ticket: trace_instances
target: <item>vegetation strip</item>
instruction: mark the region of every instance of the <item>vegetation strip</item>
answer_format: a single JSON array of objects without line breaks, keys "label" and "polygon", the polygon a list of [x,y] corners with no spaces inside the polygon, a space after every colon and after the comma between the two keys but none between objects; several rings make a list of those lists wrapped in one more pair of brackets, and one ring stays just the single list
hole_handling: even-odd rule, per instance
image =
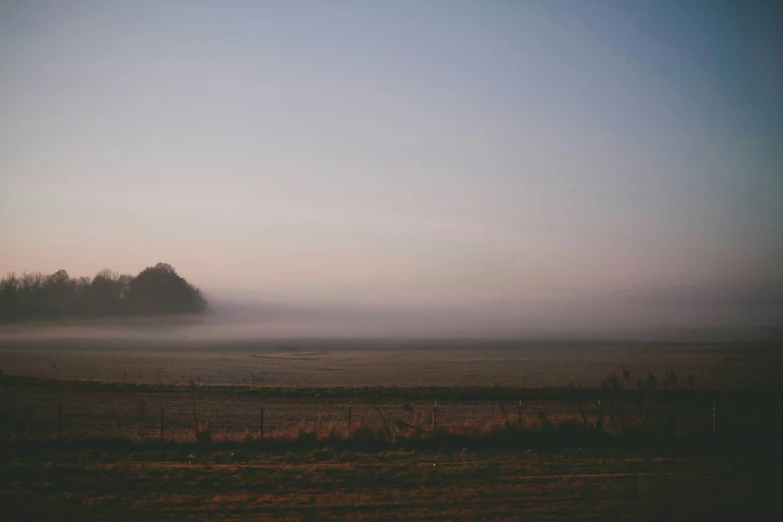
[{"label": "vegetation strip", "polygon": [[502,386],[391,386],[356,387],[312,386],[282,386],[215,384],[149,384],[70,379],[47,379],[16,375],[4,375],[5,384],[11,386],[56,387],[64,391],[69,390],[99,392],[132,393],[182,393],[197,389],[202,392],[239,396],[298,399],[329,398],[371,402],[378,400],[420,400],[489,401],[547,400],[558,401],[595,400],[610,392],[629,398],[653,395],[657,397],[673,399],[710,399],[716,396],[738,398],[766,398],[779,400],[783,392],[778,390],[739,390],[672,388],[622,388],[612,389],[605,387],[586,388],[582,387],[553,387],[533,388]]}]

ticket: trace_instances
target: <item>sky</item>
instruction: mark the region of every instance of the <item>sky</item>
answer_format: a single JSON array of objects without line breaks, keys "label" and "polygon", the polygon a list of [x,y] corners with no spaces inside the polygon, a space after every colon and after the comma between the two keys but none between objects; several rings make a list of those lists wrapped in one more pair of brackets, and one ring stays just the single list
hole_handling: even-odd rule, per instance
[{"label": "sky", "polygon": [[542,309],[573,317],[571,305],[626,297],[640,303],[682,301],[682,292],[713,303],[726,295],[752,300],[783,284],[783,27],[783,9],[778,2],[468,1],[71,1],[10,1],[0,3],[0,273],[65,269],[73,276],[90,275],[104,268],[131,274],[162,260],[212,296],[282,303],[448,310],[504,310],[503,324],[514,324],[524,314],[530,324]]}]

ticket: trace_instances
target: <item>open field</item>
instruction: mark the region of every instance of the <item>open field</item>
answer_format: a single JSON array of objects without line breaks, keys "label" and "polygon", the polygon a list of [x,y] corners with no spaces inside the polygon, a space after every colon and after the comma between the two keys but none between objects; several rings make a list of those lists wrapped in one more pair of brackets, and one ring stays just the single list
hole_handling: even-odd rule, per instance
[{"label": "open field", "polygon": [[25,519],[222,520],[753,520],[776,520],[783,510],[783,498],[778,494],[783,486],[783,457],[778,446],[716,446],[673,449],[656,447],[509,451],[474,450],[365,452],[318,450],[276,454],[238,449],[201,451],[190,448],[98,450],[42,448],[23,451],[7,446],[2,449],[0,501],[7,519]]},{"label": "open field", "polygon": [[[49,519],[198,520],[698,520],[777,520],[783,509],[783,455],[779,446],[783,417],[774,393],[759,391],[662,390],[646,395],[652,405],[651,423],[639,423],[643,410],[631,411],[641,396],[635,390],[474,388],[350,389],[151,385],[66,381],[42,381],[8,376],[3,380],[28,428],[17,441],[13,434],[0,444],[0,505],[9,520]],[[499,401],[440,401],[438,432],[432,427],[431,401],[404,402],[407,393],[453,397],[465,393],[501,396],[527,394],[521,431],[511,403],[505,423]],[[587,406],[588,426],[581,424],[574,405],[597,394],[606,400],[605,430],[596,430],[596,403]],[[713,434],[709,405],[709,397],[720,396],[719,430]],[[62,442],[56,436],[58,398],[63,396],[65,422]],[[209,438],[201,442],[194,437],[192,406]],[[609,417],[619,405],[628,410],[619,432]],[[158,407],[163,406],[167,414],[164,442],[159,440]],[[265,439],[259,439],[259,406],[263,403],[267,418]],[[351,427],[345,418],[347,396],[357,397]],[[392,428],[398,419],[423,428],[423,433]],[[686,406],[670,416],[672,405]]]},{"label": "open field", "polygon": [[45,378],[97,380],[134,383],[167,384],[186,383],[193,379],[203,384],[259,384],[277,386],[509,386],[528,388],[578,386],[592,387],[609,374],[625,366],[643,379],[650,372],[660,376],[670,367],[680,375],[694,374],[696,387],[718,389],[780,389],[783,354],[779,344],[577,343],[543,343],[500,341],[429,341],[329,340],[203,341],[180,339],[75,338],[61,337],[49,339],[0,338],[0,367],[8,374]]},{"label": "open field", "polygon": [[[12,520],[46,519],[405,520],[737,520],[776,520],[783,511],[783,470],[780,359],[776,346],[486,343],[320,341],[270,341],[225,343],[39,339],[0,341],[0,366],[4,368],[0,454],[0,505]],[[613,371],[619,376],[624,366],[634,375],[615,389],[597,387]],[[635,379],[656,373],[661,383],[653,390],[636,390]],[[666,368],[674,368],[680,378],[676,386],[661,390]],[[693,390],[683,380],[688,373],[696,378]],[[160,441],[161,413],[165,412],[164,441]],[[437,431],[432,424],[437,399]],[[209,436],[197,441],[196,430]],[[264,439],[260,438],[263,407]]]},{"label": "open field", "polygon": [[194,433],[194,422],[211,433],[234,437],[238,434],[258,434],[262,420],[267,435],[301,425],[319,428],[352,422],[375,427],[399,421],[431,430],[435,413],[439,428],[469,425],[479,427],[508,418],[529,421],[572,421],[610,429],[614,418],[616,432],[623,432],[617,425],[620,420],[630,428],[642,427],[650,434],[694,439],[713,435],[753,437],[783,434],[783,392],[764,390],[721,390],[691,389],[681,386],[669,389],[638,390],[623,382],[618,390],[597,388],[439,387],[277,387],[258,385],[148,385],[90,381],[46,380],[6,375],[2,381],[4,390],[0,402],[0,438],[16,435],[26,440],[52,440],[58,431],[67,438],[83,438],[87,436],[159,437],[162,414],[167,437],[179,438]]}]

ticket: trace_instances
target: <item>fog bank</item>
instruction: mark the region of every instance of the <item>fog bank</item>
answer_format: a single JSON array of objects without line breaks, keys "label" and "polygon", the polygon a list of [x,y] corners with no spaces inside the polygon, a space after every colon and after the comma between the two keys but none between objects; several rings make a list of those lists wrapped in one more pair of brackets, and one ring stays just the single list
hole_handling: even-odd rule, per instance
[{"label": "fog bank", "polygon": [[178,344],[271,339],[506,339],[540,341],[649,340],[668,341],[751,342],[783,339],[783,285],[748,285],[702,287],[670,287],[645,290],[607,292],[569,296],[534,297],[524,300],[443,306],[421,304],[391,305],[305,301],[269,302],[257,297],[219,293],[211,298],[208,313],[203,316],[91,320],[0,325],[0,342],[24,339],[146,340]]}]

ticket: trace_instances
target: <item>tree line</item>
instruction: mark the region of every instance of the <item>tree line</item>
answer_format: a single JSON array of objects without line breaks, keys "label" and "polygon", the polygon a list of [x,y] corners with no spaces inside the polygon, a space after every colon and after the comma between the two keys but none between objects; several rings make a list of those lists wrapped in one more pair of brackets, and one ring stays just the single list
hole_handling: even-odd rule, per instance
[{"label": "tree line", "polygon": [[99,271],[93,278],[85,277],[71,278],[64,269],[49,275],[38,273],[25,273],[19,277],[12,273],[0,280],[0,321],[8,322],[36,319],[133,315],[190,314],[205,312],[208,303],[201,291],[181,277],[170,264],[159,263],[143,270],[135,277],[106,270]]}]

